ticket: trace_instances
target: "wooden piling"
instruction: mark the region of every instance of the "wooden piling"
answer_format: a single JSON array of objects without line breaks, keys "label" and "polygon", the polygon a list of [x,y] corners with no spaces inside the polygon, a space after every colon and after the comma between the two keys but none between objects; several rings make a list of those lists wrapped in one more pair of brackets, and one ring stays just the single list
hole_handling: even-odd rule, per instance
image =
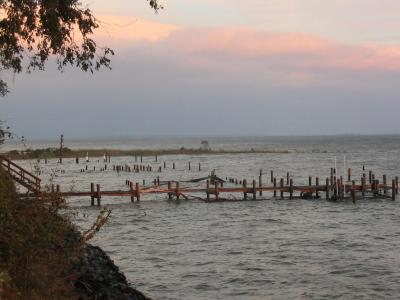
[{"label": "wooden piling", "polygon": [[101,204],[101,197],[100,184],[97,184],[96,187],[96,192],[97,202],[97,206],[100,206]]},{"label": "wooden piling", "polygon": [[274,181],[274,174],[272,170],[270,172],[271,179],[271,183],[275,182]]},{"label": "wooden piling", "polygon": [[396,197],[396,181],[394,178],[392,181],[392,200],[395,201]]},{"label": "wooden piling", "polygon": [[361,177],[361,192],[363,199],[365,196],[365,191],[366,177],[362,176],[364,177]]},{"label": "wooden piling", "polygon": [[173,162],[173,169],[175,169],[175,162]]},{"label": "wooden piling", "polygon": [[216,181],[214,182],[215,190],[215,200],[217,200],[218,202],[219,198],[219,194],[218,185],[218,181]]},{"label": "wooden piling", "polygon": [[189,160],[188,165],[189,172],[191,169],[191,162]]},{"label": "wooden piling", "polygon": [[198,166],[198,170],[201,171],[201,163],[199,163]]},{"label": "wooden piling", "polygon": [[130,199],[131,197],[131,202],[134,202],[134,193],[133,182],[129,182],[130,192],[131,192],[131,196]]},{"label": "wooden piling", "polygon": [[347,171],[348,175],[347,173],[348,176],[348,180],[349,182],[353,180],[351,180],[352,174],[352,169],[350,168],[349,167]]},{"label": "wooden piling", "polygon": [[263,193],[262,192],[262,169],[260,169],[259,172],[259,185],[260,191],[259,189],[259,194],[261,197]]},{"label": "wooden piling", "polygon": [[355,182],[353,179],[352,184],[351,191],[351,195],[353,203],[357,202],[356,201],[356,191]]},{"label": "wooden piling", "polygon": [[287,172],[286,177],[286,185],[289,185],[290,183],[290,174],[291,173]]},{"label": "wooden piling", "polygon": [[171,200],[172,200],[172,194],[171,193],[172,185],[171,181],[168,181],[168,192],[169,190],[168,195],[168,199]]},{"label": "wooden piling", "polygon": [[384,195],[387,195],[387,176],[385,175],[383,175],[383,179],[384,191]]},{"label": "wooden piling", "polygon": [[206,197],[208,202],[210,199],[210,195],[209,191],[210,187],[210,180],[207,180],[206,183]]},{"label": "wooden piling", "polygon": [[284,197],[283,186],[284,188],[284,180],[282,177],[280,180],[280,198],[283,199]]},{"label": "wooden piling", "polygon": [[245,179],[243,179],[243,192],[244,200],[247,200],[247,180]]},{"label": "wooden piling", "polygon": [[135,185],[136,194],[137,202],[141,201],[140,200],[140,187],[138,182],[136,182]]},{"label": "wooden piling", "polygon": [[326,200],[329,200],[330,196],[330,187],[329,182],[330,184],[329,178],[326,178],[326,185],[325,189],[326,195]]},{"label": "wooden piling", "polygon": [[319,177],[316,177],[315,181],[316,185],[316,195],[315,195],[318,200],[319,197],[319,192],[318,187],[319,189]]},{"label": "wooden piling", "polygon": [[290,179],[289,184],[289,193],[290,199],[293,199],[293,179]]},{"label": "wooden piling", "polygon": [[91,188],[91,206],[94,206],[94,200],[95,196],[94,191],[94,183],[92,183],[90,184]]},{"label": "wooden piling", "polygon": [[313,177],[309,176],[309,186],[312,186],[312,178]]},{"label": "wooden piling", "polygon": [[276,187],[277,185],[276,178],[273,178],[274,193],[273,191],[274,196],[272,197],[276,198],[277,196],[277,192]]},{"label": "wooden piling", "polygon": [[253,187],[253,200],[256,200],[256,193],[257,195],[256,190],[256,181],[254,178],[252,183]]},{"label": "wooden piling", "polygon": [[180,183],[178,182],[176,182],[176,188],[175,192],[176,196],[176,199],[179,200],[180,196]]}]

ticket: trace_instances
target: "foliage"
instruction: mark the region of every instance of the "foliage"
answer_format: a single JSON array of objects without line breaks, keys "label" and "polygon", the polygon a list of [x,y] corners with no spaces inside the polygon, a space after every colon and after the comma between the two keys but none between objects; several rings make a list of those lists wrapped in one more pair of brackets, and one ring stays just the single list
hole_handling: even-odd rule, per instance
[{"label": "foliage", "polygon": [[[0,70],[11,70],[16,73],[20,73],[24,69],[23,64],[26,60],[28,72],[36,69],[43,70],[48,59],[52,56],[56,57],[57,66],[61,70],[68,65],[77,67],[84,71],[92,72],[103,67],[110,68],[110,57],[115,53],[108,47],[100,48],[90,36],[95,29],[99,27],[99,22],[88,8],[83,7],[79,0],[0,0]],[[0,79],[0,97],[8,93],[7,83]],[[146,0],[156,12],[162,8],[157,0]]]},{"label": "foliage", "polygon": [[[20,199],[13,184],[1,167],[0,170],[0,263],[0,299],[54,299],[54,295],[58,295],[58,299],[66,299],[75,298],[72,283],[77,274],[72,273],[72,267],[78,260],[81,247],[81,241],[74,236],[74,232],[68,219],[60,217],[56,213],[62,203],[56,199]],[[53,207],[49,202],[53,202]]]}]

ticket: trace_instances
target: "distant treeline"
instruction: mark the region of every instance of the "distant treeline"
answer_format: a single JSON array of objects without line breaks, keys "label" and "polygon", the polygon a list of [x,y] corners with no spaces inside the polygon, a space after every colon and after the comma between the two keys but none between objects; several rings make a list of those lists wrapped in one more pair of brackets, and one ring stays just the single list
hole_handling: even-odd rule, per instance
[{"label": "distant treeline", "polygon": [[[190,149],[182,147],[178,149],[156,149],[152,150],[148,149],[121,150],[111,149],[79,149],[73,150],[64,146],[62,150],[62,157],[65,158],[86,157],[87,153],[91,157],[101,157],[105,154],[109,156],[134,156],[179,155],[195,155],[216,154],[214,155],[223,154],[239,154],[254,153],[277,154],[285,154],[290,152],[287,150],[276,150],[270,149],[258,150],[254,149],[246,150],[214,150],[198,148],[200,149]],[[9,159],[29,159],[60,158],[60,148],[45,148],[43,149],[38,149],[14,150],[4,153]]]}]

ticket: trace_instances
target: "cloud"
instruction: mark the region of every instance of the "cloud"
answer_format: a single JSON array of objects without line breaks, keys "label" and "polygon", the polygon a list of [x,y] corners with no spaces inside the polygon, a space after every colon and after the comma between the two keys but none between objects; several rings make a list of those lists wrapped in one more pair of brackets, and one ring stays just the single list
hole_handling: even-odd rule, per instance
[{"label": "cloud", "polygon": [[188,70],[193,73],[212,74],[219,73],[227,78],[233,78],[247,80],[248,77],[257,76],[259,80],[266,80],[277,86],[307,86],[332,83],[332,76],[337,82],[344,83],[343,78],[347,77],[353,80],[354,74],[361,76],[378,76],[382,73],[400,72],[400,45],[391,46],[359,43],[351,44],[305,33],[289,32],[269,32],[255,29],[227,27],[219,28],[181,28],[175,25],[144,21],[136,21],[126,17],[104,16],[100,18],[103,25],[97,34],[101,41],[117,50],[118,59],[127,63],[143,65],[147,61],[153,67],[158,63],[163,64],[167,61],[171,68]]},{"label": "cloud", "polygon": [[178,26],[171,24],[166,24],[136,19],[131,17],[108,15],[100,15],[98,18],[100,26],[98,30],[96,30],[95,35],[96,39],[108,45],[122,47],[133,43],[144,42],[148,42],[153,43],[158,42],[166,38],[174,31],[178,29]]}]

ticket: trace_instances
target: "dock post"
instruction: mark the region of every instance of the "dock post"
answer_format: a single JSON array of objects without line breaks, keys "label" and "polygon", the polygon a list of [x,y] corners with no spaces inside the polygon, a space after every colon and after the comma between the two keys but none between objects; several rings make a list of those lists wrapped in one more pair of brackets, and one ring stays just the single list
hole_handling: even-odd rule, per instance
[{"label": "dock post", "polygon": [[101,197],[100,184],[97,184],[96,187],[97,204],[97,206],[100,206],[101,204]]},{"label": "dock post", "polygon": [[349,182],[353,180],[351,180],[352,174],[352,169],[350,168],[348,168],[347,172],[348,170],[348,180]]},{"label": "dock post", "polygon": [[293,199],[293,179],[290,179],[289,183],[289,187],[290,199]]},{"label": "dock post", "polygon": [[164,161],[163,166],[164,170],[166,167],[166,162]]},{"label": "dock post", "polygon": [[171,191],[172,186],[171,181],[168,181],[167,185],[168,191],[168,199],[171,200],[172,200],[172,196]]},{"label": "dock post", "polygon": [[94,183],[89,184],[91,185],[91,206],[94,206]]},{"label": "dock post", "polygon": [[280,198],[283,199],[284,197],[283,186],[284,188],[284,180],[282,177],[280,180]]},{"label": "dock post", "polygon": [[277,186],[276,178],[273,178],[273,179],[274,193],[273,191],[274,195],[273,197],[276,198],[277,196],[276,186]]},{"label": "dock post", "polygon": [[175,162],[173,162],[173,169],[175,169]]},{"label": "dock post", "polygon": [[243,179],[243,188],[244,200],[247,200],[247,180],[245,179]]},{"label": "dock post", "polygon": [[198,170],[201,171],[201,163],[199,162],[198,166]]},{"label": "dock post", "polygon": [[259,178],[259,190],[260,188],[259,193],[259,194],[261,197],[263,193],[262,192],[262,169],[260,169]]},{"label": "dock post", "polygon": [[155,158],[155,162],[158,162],[158,155],[156,153]]},{"label": "dock post", "polygon": [[319,177],[316,177],[315,181],[316,183],[316,197],[318,200],[319,196]]},{"label": "dock post", "polygon": [[290,174],[291,173],[287,172],[286,177],[286,185],[289,185],[290,183]]},{"label": "dock post", "polygon": [[214,182],[215,190],[215,200],[218,201],[219,199],[219,194],[218,185],[218,181],[216,181]]},{"label": "dock post", "polygon": [[256,190],[256,181],[254,178],[252,183],[253,185],[253,200],[256,200],[256,193],[257,195]]},{"label": "dock post", "polygon": [[137,202],[141,201],[140,200],[140,187],[138,182],[136,182],[135,185],[136,194]]},{"label": "dock post", "polygon": [[272,170],[271,170],[270,174],[271,178],[271,183],[275,182],[274,181],[274,174]]},{"label": "dock post", "polygon": [[176,200],[179,200],[180,196],[180,183],[178,182],[176,182],[176,190],[175,192],[176,196]]},{"label": "dock post", "polygon": [[353,203],[356,203],[356,191],[355,182],[353,179],[352,183],[351,194]]},{"label": "dock post", "polygon": [[396,181],[394,178],[392,181],[392,200],[395,201],[396,197]]},{"label": "dock post", "polygon": [[134,195],[133,182],[129,181],[129,185],[131,194],[131,202],[134,202]]},{"label": "dock post", "polygon": [[361,177],[361,190],[362,196],[364,199],[365,195],[365,191],[366,177],[362,176],[364,177]]},{"label": "dock post", "polygon": [[140,162],[143,162],[143,156],[141,154],[140,158]]},{"label": "dock post", "polygon": [[206,183],[206,197],[208,202],[210,199],[210,195],[209,191],[210,185],[210,180],[207,180]]},{"label": "dock post", "polygon": [[329,200],[330,196],[329,194],[330,190],[329,182],[329,178],[326,178],[326,185],[325,189],[326,195],[326,200]]},{"label": "dock post", "polygon": [[191,162],[189,160],[188,165],[189,172],[191,169]]},{"label": "dock post", "polygon": [[373,171],[369,170],[369,184],[372,184],[372,172]]},{"label": "dock post", "polygon": [[312,178],[313,177],[309,176],[309,186],[312,186]]},{"label": "dock post", "polygon": [[385,175],[383,175],[383,179],[384,191],[384,195],[387,195],[387,176]]}]

